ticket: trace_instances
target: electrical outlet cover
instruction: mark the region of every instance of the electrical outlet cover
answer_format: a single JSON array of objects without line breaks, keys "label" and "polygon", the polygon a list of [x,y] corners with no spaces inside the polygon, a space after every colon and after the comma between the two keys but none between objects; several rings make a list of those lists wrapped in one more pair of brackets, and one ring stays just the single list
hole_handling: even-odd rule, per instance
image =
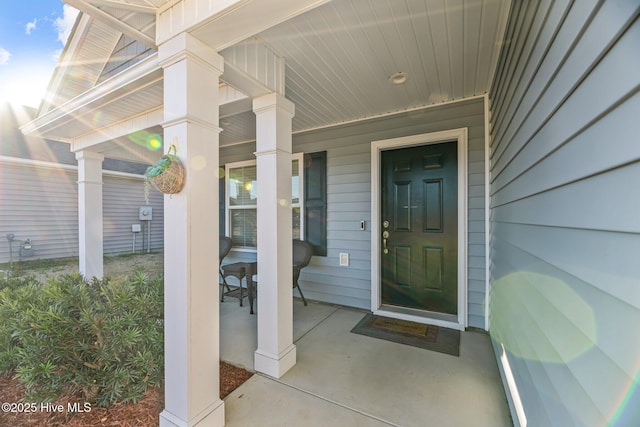
[{"label": "electrical outlet cover", "polygon": [[342,266],[349,266],[349,254],[347,253],[340,253],[339,258],[339,265]]}]

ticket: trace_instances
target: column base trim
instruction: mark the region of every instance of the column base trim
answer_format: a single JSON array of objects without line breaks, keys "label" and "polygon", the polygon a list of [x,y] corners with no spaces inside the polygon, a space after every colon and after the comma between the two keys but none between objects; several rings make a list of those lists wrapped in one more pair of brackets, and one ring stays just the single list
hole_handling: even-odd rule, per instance
[{"label": "column base trim", "polygon": [[256,371],[275,378],[280,378],[296,364],[296,346],[293,344],[279,355],[274,355],[263,352],[259,349],[254,352],[254,367]]},{"label": "column base trim", "polygon": [[191,420],[187,421],[180,419],[180,418],[164,409],[159,416],[159,427],[223,427],[225,424],[225,420],[224,401],[219,399]]}]

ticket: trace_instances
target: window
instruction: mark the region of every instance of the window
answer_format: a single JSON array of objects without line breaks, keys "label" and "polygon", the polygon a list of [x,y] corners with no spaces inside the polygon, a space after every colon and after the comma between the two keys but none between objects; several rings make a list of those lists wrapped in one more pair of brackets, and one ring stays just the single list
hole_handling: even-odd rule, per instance
[{"label": "window", "polygon": [[[232,238],[235,248],[253,250],[257,247],[257,170],[255,160],[233,163],[225,165],[226,189],[226,234]],[[302,172],[303,158],[303,153],[293,154],[292,167],[292,195],[293,239],[299,239],[303,234],[304,221],[301,221],[303,209],[303,176]]]}]

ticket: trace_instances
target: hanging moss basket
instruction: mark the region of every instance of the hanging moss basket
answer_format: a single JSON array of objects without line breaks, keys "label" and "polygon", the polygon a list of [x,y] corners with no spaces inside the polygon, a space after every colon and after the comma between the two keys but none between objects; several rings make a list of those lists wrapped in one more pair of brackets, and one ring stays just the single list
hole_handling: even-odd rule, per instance
[{"label": "hanging moss basket", "polygon": [[176,148],[173,144],[166,154],[159,159],[155,164],[147,168],[145,175],[145,200],[148,205],[149,201],[149,189],[150,185],[162,193],[167,194],[175,194],[180,192],[184,186],[185,176],[185,170],[180,160],[176,154]]}]

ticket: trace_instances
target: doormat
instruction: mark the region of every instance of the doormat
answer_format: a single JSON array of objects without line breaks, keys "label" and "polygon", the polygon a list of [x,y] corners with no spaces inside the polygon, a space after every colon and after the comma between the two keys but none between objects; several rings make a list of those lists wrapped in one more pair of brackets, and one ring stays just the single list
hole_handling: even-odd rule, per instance
[{"label": "doormat", "polygon": [[433,325],[427,325],[418,323],[368,314],[350,331],[354,333],[407,345],[425,349],[455,356],[459,356],[460,331]]}]

